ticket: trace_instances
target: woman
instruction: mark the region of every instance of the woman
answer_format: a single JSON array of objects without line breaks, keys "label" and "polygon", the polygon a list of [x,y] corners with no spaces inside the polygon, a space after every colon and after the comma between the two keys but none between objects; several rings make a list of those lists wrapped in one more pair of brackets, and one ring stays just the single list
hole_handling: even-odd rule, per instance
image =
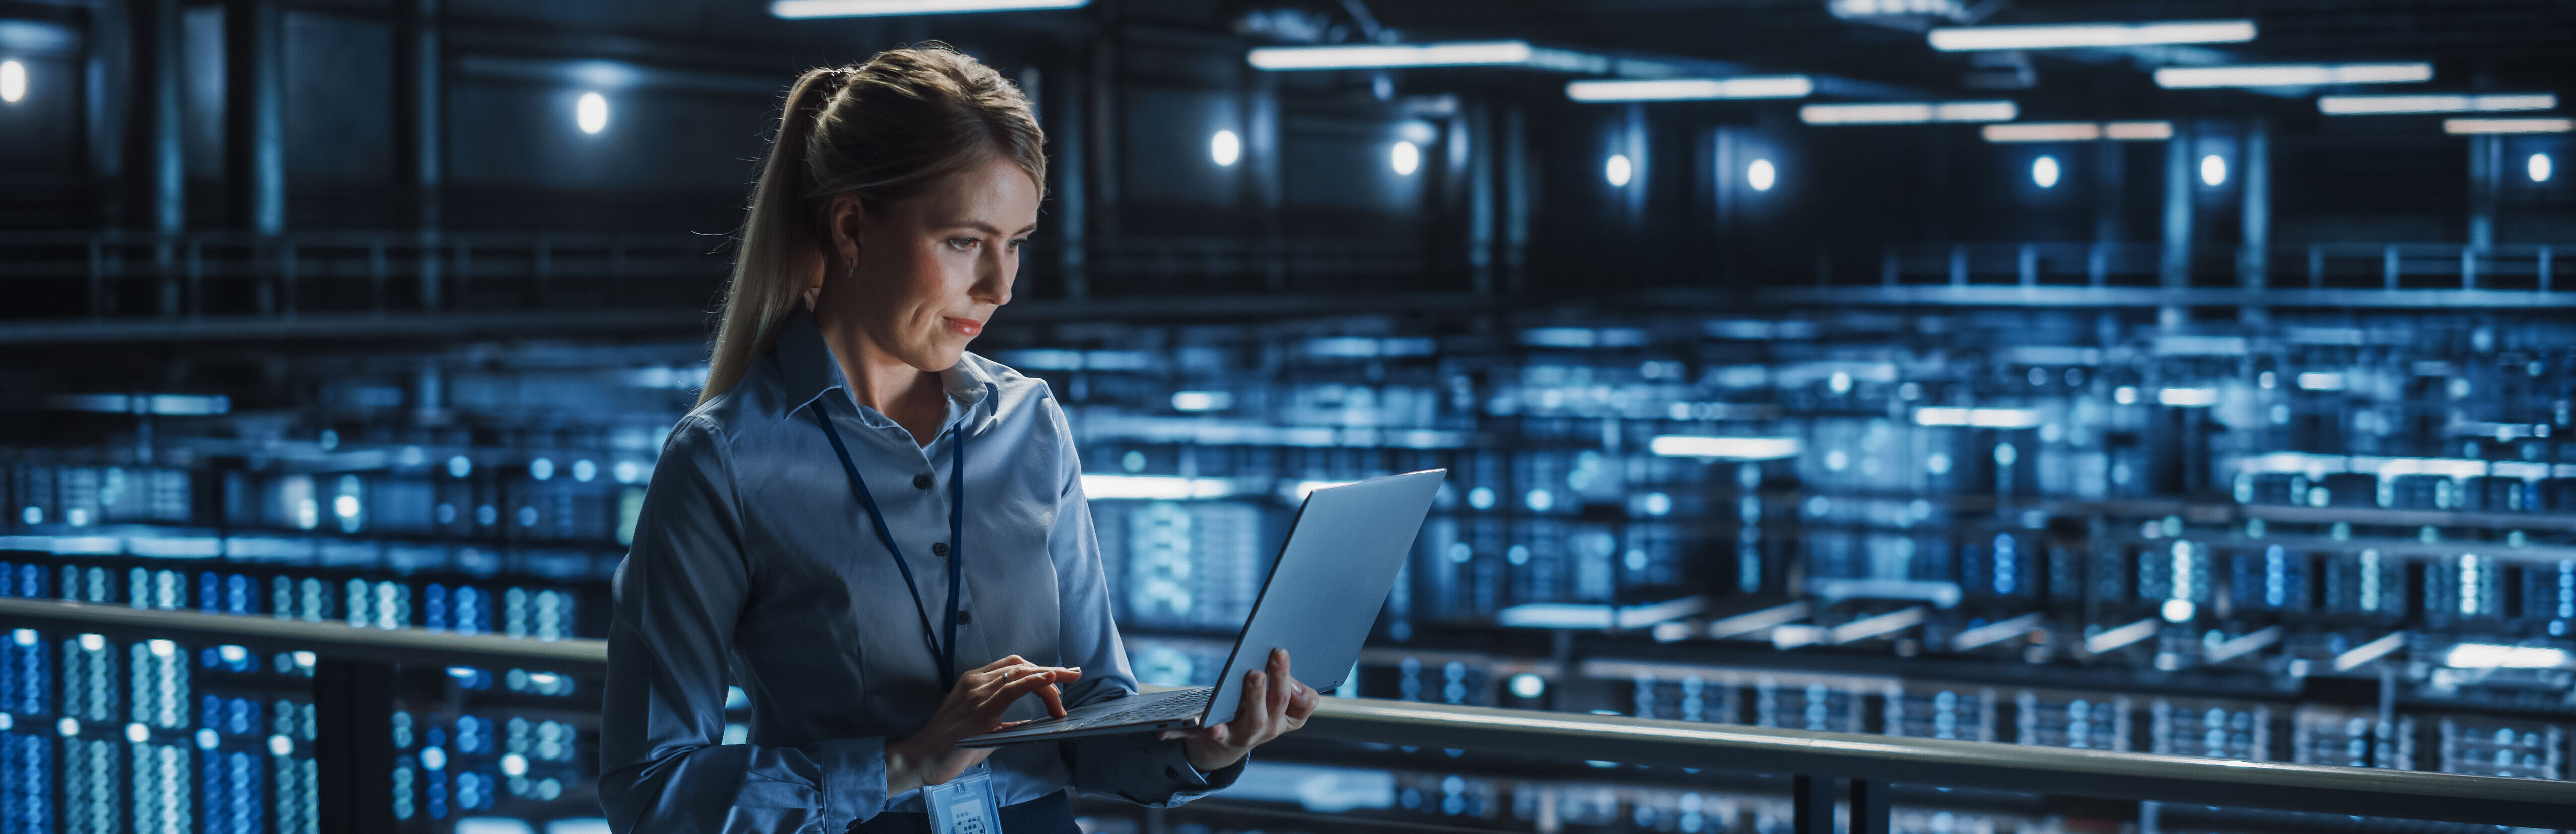
[{"label": "woman", "polygon": [[[754,195],[701,403],[670,433],[618,578],[601,746],[601,796],[614,829],[635,832],[929,831],[922,789],[940,791],[942,813],[961,786],[986,779],[1008,834],[1075,832],[1065,788],[1167,806],[1231,784],[1251,748],[1303,724],[1316,693],[1291,679],[1284,654],[1247,678],[1240,719],[1203,730],[964,750],[955,741],[1135,690],[1119,639],[1067,422],[1045,383],[963,351],[1010,295],[1023,242],[1036,226],[1044,179],[1042,135],[1024,96],[990,68],[942,46],[888,51],[859,66],[809,71],[793,85]],[[728,682],[745,690],[754,716],[745,744],[722,744]]]}]

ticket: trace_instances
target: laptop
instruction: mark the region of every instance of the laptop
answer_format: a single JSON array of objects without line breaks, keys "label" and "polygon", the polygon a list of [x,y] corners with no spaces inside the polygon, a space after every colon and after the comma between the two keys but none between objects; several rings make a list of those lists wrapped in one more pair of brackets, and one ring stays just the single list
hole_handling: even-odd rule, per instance
[{"label": "laptop", "polygon": [[961,747],[973,748],[1217,725],[1231,720],[1241,699],[1244,673],[1265,666],[1272,648],[1284,648],[1291,654],[1292,676],[1321,692],[1339,687],[1354,666],[1363,643],[1423,522],[1447,470],[1431,469],[1316,489],[1306,497],[1215,687],[1184,688],[1112,699],[1069,709],[1065,717],[1044,719],[959,741]]}]

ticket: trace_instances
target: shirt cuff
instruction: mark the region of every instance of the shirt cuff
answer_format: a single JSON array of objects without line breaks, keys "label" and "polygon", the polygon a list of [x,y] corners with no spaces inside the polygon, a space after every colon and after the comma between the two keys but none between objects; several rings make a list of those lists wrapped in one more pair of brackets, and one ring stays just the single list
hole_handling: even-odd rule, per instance
[{"label": "shirt cuff", "polygon": [[811,756],[822,767],[825,831],[838,832],[880,814],[887,805],[887,776],[883,738],[873,737],[825,741],[815,744]]},{"label": "shirt cuff", "polygon": [[1193,796],[1224,789],[1231,786],[1241,774],[1249,759],[1248,755],[1225,767],[1212,771],[1201,771],[1187,759],[1185,741],[1175,740],[1165,744],[1162,757],[1163,773],[1172,783],[1172,794],[1176,796]]}]

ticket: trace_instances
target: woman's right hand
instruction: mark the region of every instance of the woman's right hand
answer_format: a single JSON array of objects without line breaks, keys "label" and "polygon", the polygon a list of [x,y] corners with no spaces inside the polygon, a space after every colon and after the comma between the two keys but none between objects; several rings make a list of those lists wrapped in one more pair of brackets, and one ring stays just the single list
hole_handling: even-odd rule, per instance
[{"label": "woman's right hand", "polygon": [[1080,679],[1080,668],[1035,665],[1014,654],[963,674],[925,726],[910,737],[886,746],[887,796],[892,797],[927,785],[944,784],[985,759],[994,749],[960,749],[956,742],[1024,722],[1004,722],[1000,715],[1021,697],[1035,693],[1045,701],[1050,716],[1065,716],[1059,685]]}]

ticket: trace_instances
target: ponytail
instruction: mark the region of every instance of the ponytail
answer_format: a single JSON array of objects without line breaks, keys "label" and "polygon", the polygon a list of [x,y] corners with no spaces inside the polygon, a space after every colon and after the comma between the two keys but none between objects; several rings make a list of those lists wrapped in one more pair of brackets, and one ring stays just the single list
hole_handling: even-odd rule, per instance
[{"label": "ponytail", "polygon": [[700,404],[735,386],[774,340],[779,326],[795,308],[812,279],[829,261],[826,206],[838,194],[853,194],[869,209],[916,194],[939,178],[1001,157],[1024,169],[1044,193],[1043,137],[1029,102],[1013,84],[986,65],[940,44],[884,51],[860,66],[809,69],[791,86],[779,119],[775,140],[754,187]]},{"label": "ponytail", "polygon": [[790,89],[778,125],[776,139],[756,183],[724,304],[701,403],[732,387],[746,374],[751,361],[773,342],[777,325],[791,313],[805,286],[799,279],[821,266],[820,220],[811,217],[802,192],[811,179],[803,152],[817,115],[836,85],[831,82],[839,70],[817,68],[804,72]]}]

